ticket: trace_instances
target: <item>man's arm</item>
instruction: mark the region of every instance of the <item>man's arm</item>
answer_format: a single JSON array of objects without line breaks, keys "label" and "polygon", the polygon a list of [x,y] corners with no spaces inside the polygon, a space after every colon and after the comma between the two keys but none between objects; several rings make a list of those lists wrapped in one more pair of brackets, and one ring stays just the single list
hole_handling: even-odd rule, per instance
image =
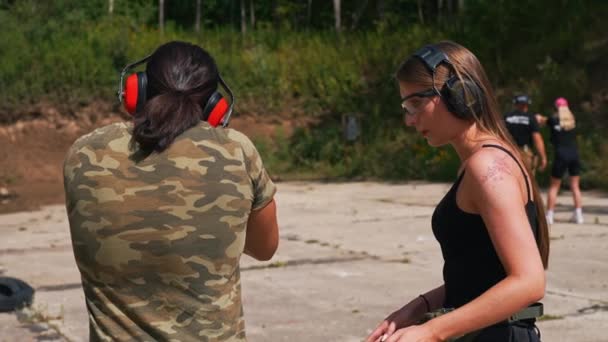
[{"label": "man's arm", "polygon": [[540,155],[541,161],[539,168],[542,172],[546,168],[547,164],[547,160],[545,148],[543,139],[540,133],[540,126],[542,119],[540,121],[538,118],[543,115],[537,114],[534,115],[530,114],[530,120],[531,118],[530,126],[533,142],[535,146],[536,152]]},{"label": "man's arm", "polygon": [[539,113],[536,113],[535,116],[535,118],[539,126],[542,127],[546,125],[548,120],[548,118]]},{"label": "man's arm", "polygon": [[275,200],[273,198],[267,205],[260,209],[251,212],[248,220],[244,253],[260,261],[270,260],[276,251],[279,239]]}]

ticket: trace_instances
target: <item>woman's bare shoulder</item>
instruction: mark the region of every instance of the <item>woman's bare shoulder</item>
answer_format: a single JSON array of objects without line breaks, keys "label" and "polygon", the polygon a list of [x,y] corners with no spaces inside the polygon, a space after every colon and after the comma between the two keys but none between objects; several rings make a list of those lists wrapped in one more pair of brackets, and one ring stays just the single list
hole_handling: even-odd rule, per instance
[{"label": "woman's bare shoulder", "polygon": [[493,192],[504,193],[509,192],[515,186],[516,190],[520,178],[522,174],[515,160],[508,154],[504,151],[497,148],[483,148],[470,157],[466,167],[469,180],[472,187],[479,189],[481,193]]}]

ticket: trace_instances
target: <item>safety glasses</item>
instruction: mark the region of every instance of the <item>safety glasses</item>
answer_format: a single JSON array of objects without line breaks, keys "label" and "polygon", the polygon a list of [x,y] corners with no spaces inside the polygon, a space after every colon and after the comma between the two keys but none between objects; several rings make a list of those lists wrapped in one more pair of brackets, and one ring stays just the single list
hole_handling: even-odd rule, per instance
[{"label": "safety glasses", "polygon": [[417,114],[420,110],[422,108],[429,102],[431,98],[438,95],[434,89],[429,89],[424,91],[411,94],[402,98],[401,106],[404,111],[404,115],[413,115]]}]

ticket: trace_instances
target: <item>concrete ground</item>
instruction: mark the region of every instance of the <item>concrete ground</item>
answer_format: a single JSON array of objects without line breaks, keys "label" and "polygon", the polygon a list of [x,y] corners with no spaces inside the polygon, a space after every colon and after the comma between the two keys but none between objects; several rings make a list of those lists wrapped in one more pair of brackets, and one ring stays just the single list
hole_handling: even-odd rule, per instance
[{"label": "concrete ground", "polygon": [[[314,183],[280,183],[277,197],[281,234],[279,251],[270,262],[259,263],[245,256],[242,261],[242,279],[247,332],[250,341],[360,341],[388,314],[422,292],[441,284],[441,254],[430,228],[431,215],[435,205],[448,188],[446,184],[413,184],[359,183],[328,184]],[[23,313],[0,313],[0,341],[87,341],[88,321],[78,273],[73,258],[64,206],[49,206],[35,212],[25,212],[0,216],[0,275],[23,279],[36,288],[34,305]],[[544,318],[539,324],[544,341],[605,342],[608,328],[608,197],[604,194],[584,193],[586,224],[580,225],[570,224],[571,199],[567,192],[558,198],[557,222],[551,227],[552,246]]]}]

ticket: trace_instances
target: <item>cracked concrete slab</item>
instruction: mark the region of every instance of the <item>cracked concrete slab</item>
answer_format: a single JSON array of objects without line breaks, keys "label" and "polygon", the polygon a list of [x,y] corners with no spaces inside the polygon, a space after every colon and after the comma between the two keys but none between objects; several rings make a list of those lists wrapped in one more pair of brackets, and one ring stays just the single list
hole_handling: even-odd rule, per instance
[{"label": "cracked concrete slab", "polygon": [[[277,198],[280,228],[280,247],[271,261],[259,262],[245,256],[242,260],[243,297],[247,332],[250,341],[360,341],[385,316],[419,294],[441,283],[441,253],[429,226],[434,206],[448,189],[450,184],[324,183],[279,183]],[[25,280],[37,289],[34,304],[38,321],[33,323],[12,313],[0,313],[0,341],[87,341],[88,324],[79,274],[74,263],[65,209],[59,205],[46,207],[41,210],[0,216],[0,273]],[[604,333],[608,328],[608,198],[603,193],[585,192],[584,196],[586,225],[577,225],[567,222],[572,209],[569,193],[559,196],[555,223],[551,228],[552,245],[544,318],[539,324],[545,341],[606,341]]]}]

